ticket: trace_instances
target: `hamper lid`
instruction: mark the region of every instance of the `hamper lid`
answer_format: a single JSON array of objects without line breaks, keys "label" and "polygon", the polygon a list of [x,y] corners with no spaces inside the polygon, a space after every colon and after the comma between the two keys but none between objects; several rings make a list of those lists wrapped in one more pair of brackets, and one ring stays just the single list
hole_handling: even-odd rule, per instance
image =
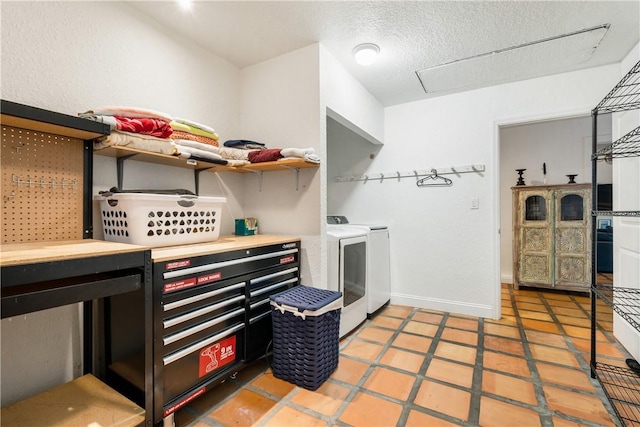
[{"label": "hamper lid", "polygon": [[302,285],[299,285],[287,290],[270,296],[270,300],[277,303],[296,308],[300,311],[308,310],[313,311],[317,310],[341,298],[342,292],[319,289]]}]

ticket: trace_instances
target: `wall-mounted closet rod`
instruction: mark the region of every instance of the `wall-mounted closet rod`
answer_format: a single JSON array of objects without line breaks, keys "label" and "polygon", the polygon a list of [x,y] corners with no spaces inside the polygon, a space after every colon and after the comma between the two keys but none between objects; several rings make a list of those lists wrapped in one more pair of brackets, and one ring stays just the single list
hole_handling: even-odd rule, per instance
[{"label": "wall-mounted closet rod", "polygon": [[433,170],[437,171],[438,175],[448,174],[477,173],[485,171],[485,164],[474,164],[472,165],[458,166],[438,167],[416,170],[404,171],[370,172],[360,175],[348,175],[335,177],[335,182],[368,181],[381,181],[387,179],[416,178],[431,175],[433,175]]}]

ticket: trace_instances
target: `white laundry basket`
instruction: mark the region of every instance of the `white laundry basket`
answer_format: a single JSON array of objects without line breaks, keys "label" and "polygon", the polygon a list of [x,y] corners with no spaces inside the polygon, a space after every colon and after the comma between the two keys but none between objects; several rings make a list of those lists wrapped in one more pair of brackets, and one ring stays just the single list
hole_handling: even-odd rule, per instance
[{"label": "white laundry basket", "polygon": [[94,197],[99,200],[105,240],[152,247],[208,242],[218,240],[220,231],[222,207],[227,199],[223,197],[203,197],[192,195],[181,195],[134,193],[107,193]]}]

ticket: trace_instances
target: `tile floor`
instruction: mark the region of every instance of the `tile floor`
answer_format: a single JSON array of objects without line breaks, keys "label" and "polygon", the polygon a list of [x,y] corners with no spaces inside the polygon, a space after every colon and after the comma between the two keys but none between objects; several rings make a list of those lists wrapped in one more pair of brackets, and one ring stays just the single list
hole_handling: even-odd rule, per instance
[{"label": "tile floor", "polygon": [[[502,318],[498,321],[401,306],[389,306],[340,342],[340,358],[338,368],[320,388],[312,392],[274,377],[265,359],[258,361],[179,411],[174,418],[177,426],[452,426],[609,426],[620,425],[597,382],[589,376],[590,326],[590,298],[583,294],[539,291],[534,288],[515,290],[509,285],[502,285]],[[628,355],[612,336],[611,310],[604,306],[599,309],[598,360],[608,364],[623,366]]]}]

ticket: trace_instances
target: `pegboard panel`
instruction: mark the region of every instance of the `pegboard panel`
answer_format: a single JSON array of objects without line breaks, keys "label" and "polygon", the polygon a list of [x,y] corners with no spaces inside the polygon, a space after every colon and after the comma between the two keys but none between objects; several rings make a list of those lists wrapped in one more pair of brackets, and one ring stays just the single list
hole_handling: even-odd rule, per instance
[{"label": "pegboard panel", "polygon": [[6,126],[2,126],[1,133],[2,201],[2,243],[25,243],[43,241],[78,240],[83,238],[83,140],[69,137]]}]

